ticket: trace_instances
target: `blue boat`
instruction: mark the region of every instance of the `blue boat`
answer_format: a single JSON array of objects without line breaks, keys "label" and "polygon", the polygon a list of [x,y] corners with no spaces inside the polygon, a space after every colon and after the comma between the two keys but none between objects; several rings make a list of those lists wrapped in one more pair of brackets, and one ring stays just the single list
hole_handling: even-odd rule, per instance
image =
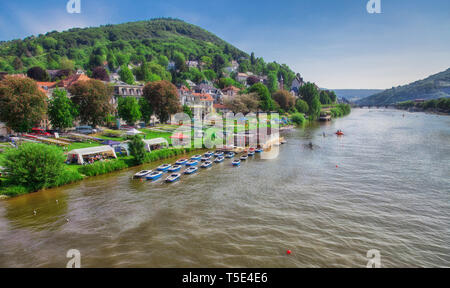
[{"label": "blue boat", "polygon": [[204,157],[212,157],[214,154],[214,152],[208,152],[204,154]]},{"label": "blue boat", "polygon": [[159,171],[161,171],[165,172],[169,170],[169,167],[170,169],[172,165],[170,164],[164,164],[160,166],[156,169]]},{"label": "blue boat", "polygon": [[210,161],[212,157],[210,156],[206,157],[208,156],[205,156],[201,158],[202,163],[203,162]]},{"label": "blue boat", "polygon": [[263,151],[263,149],[257,149],[256,148],[255,153],[262,153]]},{"label": "blue boat", "polygon": [[248,159],[248,155],[242,155],[240,158],[241,161],[246,161]]},{"label": "blue boat", "polygon": [[180,165],[175,165],[168,169],[169,172],[177,172],[181,170],[182,166]]},{"label": "blue boat", "polygon": [[195,160],[191,160],[187,162],[186,165],[188,167],[197,166],[199,162],[200,161]]},{"label": "blue boat", "polygon": [[201,168],[208,168],[212,166],[213,162],[209,161],[205,162],[201,165]]},{"label": "blue boat", "polygon": [[235,157],[235,153],[231,152],[227,153],[225,157],[229,159],[230,159]]},{"label": "blue boat", "polygon": [[146,178],[144,177],[152,172],[152,170],[143,170],[145,171],[141,171],[135,174],[133,178],[136,179]]},{"label": "blue boat", "polygon": [[186,159],[180,159],[174,164],[179,165],[184,165],[190,160]]},{"label": "blue boat", "polygon": [[177,173],[176,174],[172,174],[168,177],[167,177],[165,181],[168,183],[172,183],[178,181],[180,179],[181,175],[182,174]]},{"label": "blue boat", "polygon": [[219,152],[219,151],[215,153],[214,156],[216,157],[220,157],[224,156],[224,153],[223,152]]},{"label": "blue boat", "polygon": [[191,167],[187,169],[186,169],[184,173],[184,174],[189,175],[191,175],[197,172],[198,171],[198,167]]},{"label": "blue boat", "polygon": [[221,163],[226,159],[223,157],[218,157],[215,159],[215,163]]},{"label": "blue boat", "polygon": [[241,161],[239,160],[234,160],[232,163],[233,166],[240,166],[241,165]]},{"label": "blue boat", "polygon": [[148,180],[149,180],[153,181],[158,179],[162,177],[163,173],[164,172],[160,172],[154,171],[156,172],[153,172],[149,174],[147,174],[145,178]]},{"label": "blue boat", "polygon": [[249,157],[251,157],[255,155],[255,152],[254,151],[250,151],[248,154]]},{"label": "blue boat", "polygon": [[191,160],[201,160],[202,156],[203,155],[195,155],[191,157]]}]

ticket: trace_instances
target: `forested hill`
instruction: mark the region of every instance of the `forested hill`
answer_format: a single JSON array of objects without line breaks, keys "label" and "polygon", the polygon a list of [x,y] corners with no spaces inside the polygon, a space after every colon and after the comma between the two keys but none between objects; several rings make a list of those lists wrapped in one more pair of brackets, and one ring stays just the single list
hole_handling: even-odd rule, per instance
[{"label": "forested hill", "polygon": [[213,34],[197,26],[189,24],[181,20],[162,18],[147,21],[143,21],[89,28],[76,28],[61,32],[54,31],[41,35],[28,37],[22,40],[16,40],[0,43],[0,71],[5,71],[10,73],[25,72],[29,67],[40,66],[47,69],[61,69],[61,59],[70,59],[77,67],[87,69],[102,65],[107,60],[112,67],[127,63],[150,61],[163,54],[171,60],[175,51],[183,53],[187,60],[198,59],[203,56],[210,56],[221,55],[226,61],[237,60],[243,57],[249,57],[246,53],[229,44]]},{"label": "forested hill", "polygon": [[450,69],[433,75],[425,79],[403,86],[395,87],[357,101],[357,104],[362,105],[384,105],[395,104],[401,102],[418,99],[424,99],[426,100],[450,97]]}]

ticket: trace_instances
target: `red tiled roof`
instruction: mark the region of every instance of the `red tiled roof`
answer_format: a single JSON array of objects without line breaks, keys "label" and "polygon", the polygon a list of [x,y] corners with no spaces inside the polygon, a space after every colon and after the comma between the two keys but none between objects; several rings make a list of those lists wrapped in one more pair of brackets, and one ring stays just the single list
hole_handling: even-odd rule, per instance
[{"label": "red tiled roof", "polygon": [[76,75],[72,75],[65,79],[61,81],[58,85],[59,87],[63,87],[68,88],[74,84],[79,81],[85,81],[90,80],[92,79],[83,74],[74,74]]},{"label": "red tiled roof", "polygon": [[192,93],[193,96],[196,96],[200,98],[200,101],[211,101],[213,102],[214,100],[211,95],[202,93]]},{"label": "red tiled roof", "polygon": [[230,91],[230,90],[235,92],[239,92],[240,90],[240,89],[234,86],[229,86],[221,90],[224,92]]},{"label": "red tiled roof", "polygon": [[214,104],[214,108],[217,109],[227,109],[229,108],[225,105],[223,104]]}]

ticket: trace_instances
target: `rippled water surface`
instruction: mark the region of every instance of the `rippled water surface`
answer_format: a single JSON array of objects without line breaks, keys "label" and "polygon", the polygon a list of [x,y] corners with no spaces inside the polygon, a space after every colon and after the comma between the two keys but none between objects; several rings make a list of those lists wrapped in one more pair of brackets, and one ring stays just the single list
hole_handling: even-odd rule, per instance
[{"label": "rippled water surface", "polygon": [[[390,110],[353,110],[351,115],[330,123],[286,132],[287,144],[281,147],[279,157],[274,160],[260,160],[259,156],[237,168],[231,167],[229,161],[192,176],[185,176],[177,184],[149,183],[129,180],[133,174],[147,166],[89,179],[79,183],[0,202],[0,267],[66,267],[68,249],[80,249],[82,267],[365,267],[367,250],[379,249],[383,267],[450,267],[450,117],[419,113],[413,114]],[[338,129],[344,130],[346,136],[338,138],[332,133]],[[286,256],[286,249],[292,250],[292,255]],[[305,144],[314,143],[313,150]]]}]

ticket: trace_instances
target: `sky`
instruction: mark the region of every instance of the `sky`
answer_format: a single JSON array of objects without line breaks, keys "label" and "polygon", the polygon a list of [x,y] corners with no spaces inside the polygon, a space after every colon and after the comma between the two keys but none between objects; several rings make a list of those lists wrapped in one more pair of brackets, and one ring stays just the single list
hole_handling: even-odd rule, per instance
[{"label": "sky", "polygon": [[247,53],[253,52],[267,61],[274,61],[287,64],[307,80],[318,84],[321,88],[338,89],[384,89],[406,84],[450,68],[450,0],[380,0],[381,14],[369,14],[366,8],[368,0],[244,0],[126,0],[81,0],[81,13],[69,14],[66,9],[67,0],[28,0],[14,1],[0,0],[0,40],[12,40],[55,30],[60,31],[75,27],[86,27],[121,23],[161,17],[177,18],[199,26],[213,33]]}]

